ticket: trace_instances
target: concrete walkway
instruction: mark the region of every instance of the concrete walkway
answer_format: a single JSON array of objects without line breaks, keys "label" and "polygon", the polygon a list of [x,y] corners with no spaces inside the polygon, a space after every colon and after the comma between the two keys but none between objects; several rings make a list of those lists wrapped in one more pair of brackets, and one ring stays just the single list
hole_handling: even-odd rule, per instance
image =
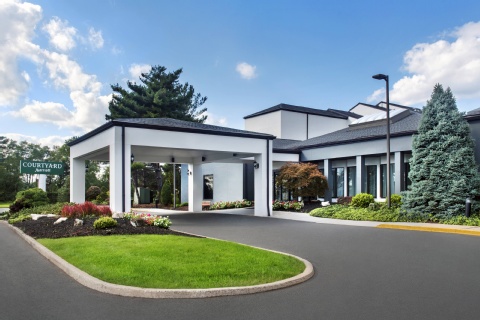
[{"label": "concrete walkway", "polygon": [[[353,226],[372,227],[388,229],[411,230],[415,231],[434,232],[452,233],[469,235],[480,236],[480,227],[476,226],[455,225],[451,225],[431,223],[399,222],[387,222],[365,221],[345,220],[313,217],[305,213],[280,211],[273,211],[271,218],[326,224]],[[253,216],[253,210],[250,208],[242,208],[240,209],[212,210],[199,212],[198,214],[206,213],[227,214]],[[145,212],[153,214],[168,215],[188,214],[190,212],[160,209],[132,209],[136,212]]]}]

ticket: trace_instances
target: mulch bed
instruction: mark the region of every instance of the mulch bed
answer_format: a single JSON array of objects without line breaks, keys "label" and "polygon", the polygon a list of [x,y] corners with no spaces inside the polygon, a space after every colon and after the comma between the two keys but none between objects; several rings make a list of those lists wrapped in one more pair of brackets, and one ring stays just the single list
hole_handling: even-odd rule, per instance
[{"label": "mulch bed", "polygon": [[123,218],[117,219],[117,225],[115,228],[105,229],[94,229],[93,224],[97,218],[87,218],[83,219],[84,223],[82,226],[74,226],[74,219],[69,219],[61,223],[54,225],[57,218],[42,218],[38,220],[26,220],[22,222],[15,223],[14,226],[18,228],[28,235],[34,238],[58,238],[82,236],[101,235],[120,235],[143,234],[174,235],[188,236],[195,237],[195,236],[176,231],[169,229],[165,229],[149,225],[135,227],[131,225],[129,220]]}]

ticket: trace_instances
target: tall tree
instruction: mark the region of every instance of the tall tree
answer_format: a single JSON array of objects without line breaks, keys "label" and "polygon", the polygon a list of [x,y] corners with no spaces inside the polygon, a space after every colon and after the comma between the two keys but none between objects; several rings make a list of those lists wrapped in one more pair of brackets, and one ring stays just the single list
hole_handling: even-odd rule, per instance
[{"label": "tall tree", "polygon": [[423,109],[422,119],[417,134],[413,139],[409,177],[412,183],[408,191],[404,192],[403,207],[408,214],[425,217],[431,214],[446,217],[463,214],[465,210],[465,201],[467,197],[473,198],[480,190],[480,179],[474,157],[474,143],[470,135],[470,127],[457,108],[455,99],[450,89],[445,90],[438,83],[434,88],[431,98]]},{"label": "tall tree", "polygon": [[129,81],[127,83],[128,89],[124,89],[118,84],[112,85],[113,94],[112,99],[109,103],[109,108],[110,114],[106,114],[106,120],[110,120],[118,118],[172,118],[176,119],[203,123],[206,119],[206,108],[199,109],[206,101],[208,97],[202,97],[199,93],[195,94],[194,88],[187,83],[183,84],[179,83],[179,78],[182,72],[182,68],[171,72],[166,72],[166,68],[162,66],[153,66],[148,73],[142,73],[140,77],[140,84]]}]

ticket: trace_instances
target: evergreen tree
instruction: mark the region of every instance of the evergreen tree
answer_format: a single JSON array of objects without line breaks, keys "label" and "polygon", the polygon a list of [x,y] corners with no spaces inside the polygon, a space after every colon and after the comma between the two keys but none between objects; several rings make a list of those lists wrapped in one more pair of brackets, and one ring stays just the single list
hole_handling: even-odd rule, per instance
[{"label": "evergreen tree", "polygon": [[458,110],[450,88],[445,89],[438,83],[434,88],[431,98],[423,109],[422,119],[418,130],[418,134],[414,136],[413,141],[409,177],[412,182],[411,187],[404,194],[403,207],[409,215],[428,217],[429,214],[446,217],[463,214],[465,210],[465,201],[467,197],[473,198],[479,192],[480,180],[474,157],[474,143],[470,135],[469,125]]},{"label": "evergreen tree", "polygon": [[110,120],[118,118],[170,118],[203,123],[206,119],[206,107],[198,110],[206,101],[208,97],[202,97],[199,93],[195,94],[194,88],[187,83],[183,84],[179,84],[179,78],[182,72],[182,69],[167,73],[165,67],[161,66],[153,66],[148,73],[142,73],[140,77],[141,84],[128,81],[127,84],[129,90],[123,88],[117,84],[111,86],[113,93],[112,99],[109,103],[109,108],[110,114],[106,116],[106,120]]}]

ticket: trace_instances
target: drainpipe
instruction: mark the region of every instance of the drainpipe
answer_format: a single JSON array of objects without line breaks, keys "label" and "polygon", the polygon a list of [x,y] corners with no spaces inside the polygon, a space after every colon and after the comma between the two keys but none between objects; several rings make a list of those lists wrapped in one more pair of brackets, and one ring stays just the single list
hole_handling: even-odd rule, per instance
[{"label": "drainpipe", "polygon": [[268,138],[267,141],[267,169],[266,167],[267,173],[267,186],[266,184],[267,190],[267,212],[269,217],[271,216],[270,209],[270,205],[271,205],[269,197],[270,197],[270,194],[269,185],[271,181],[270,180],[270,168],[269,149],[269,144],[270,140]]},{"label": "drainpipe", "polygon": [[122,125],[122,212],[125,212],[125,127],[126,126]]}]

